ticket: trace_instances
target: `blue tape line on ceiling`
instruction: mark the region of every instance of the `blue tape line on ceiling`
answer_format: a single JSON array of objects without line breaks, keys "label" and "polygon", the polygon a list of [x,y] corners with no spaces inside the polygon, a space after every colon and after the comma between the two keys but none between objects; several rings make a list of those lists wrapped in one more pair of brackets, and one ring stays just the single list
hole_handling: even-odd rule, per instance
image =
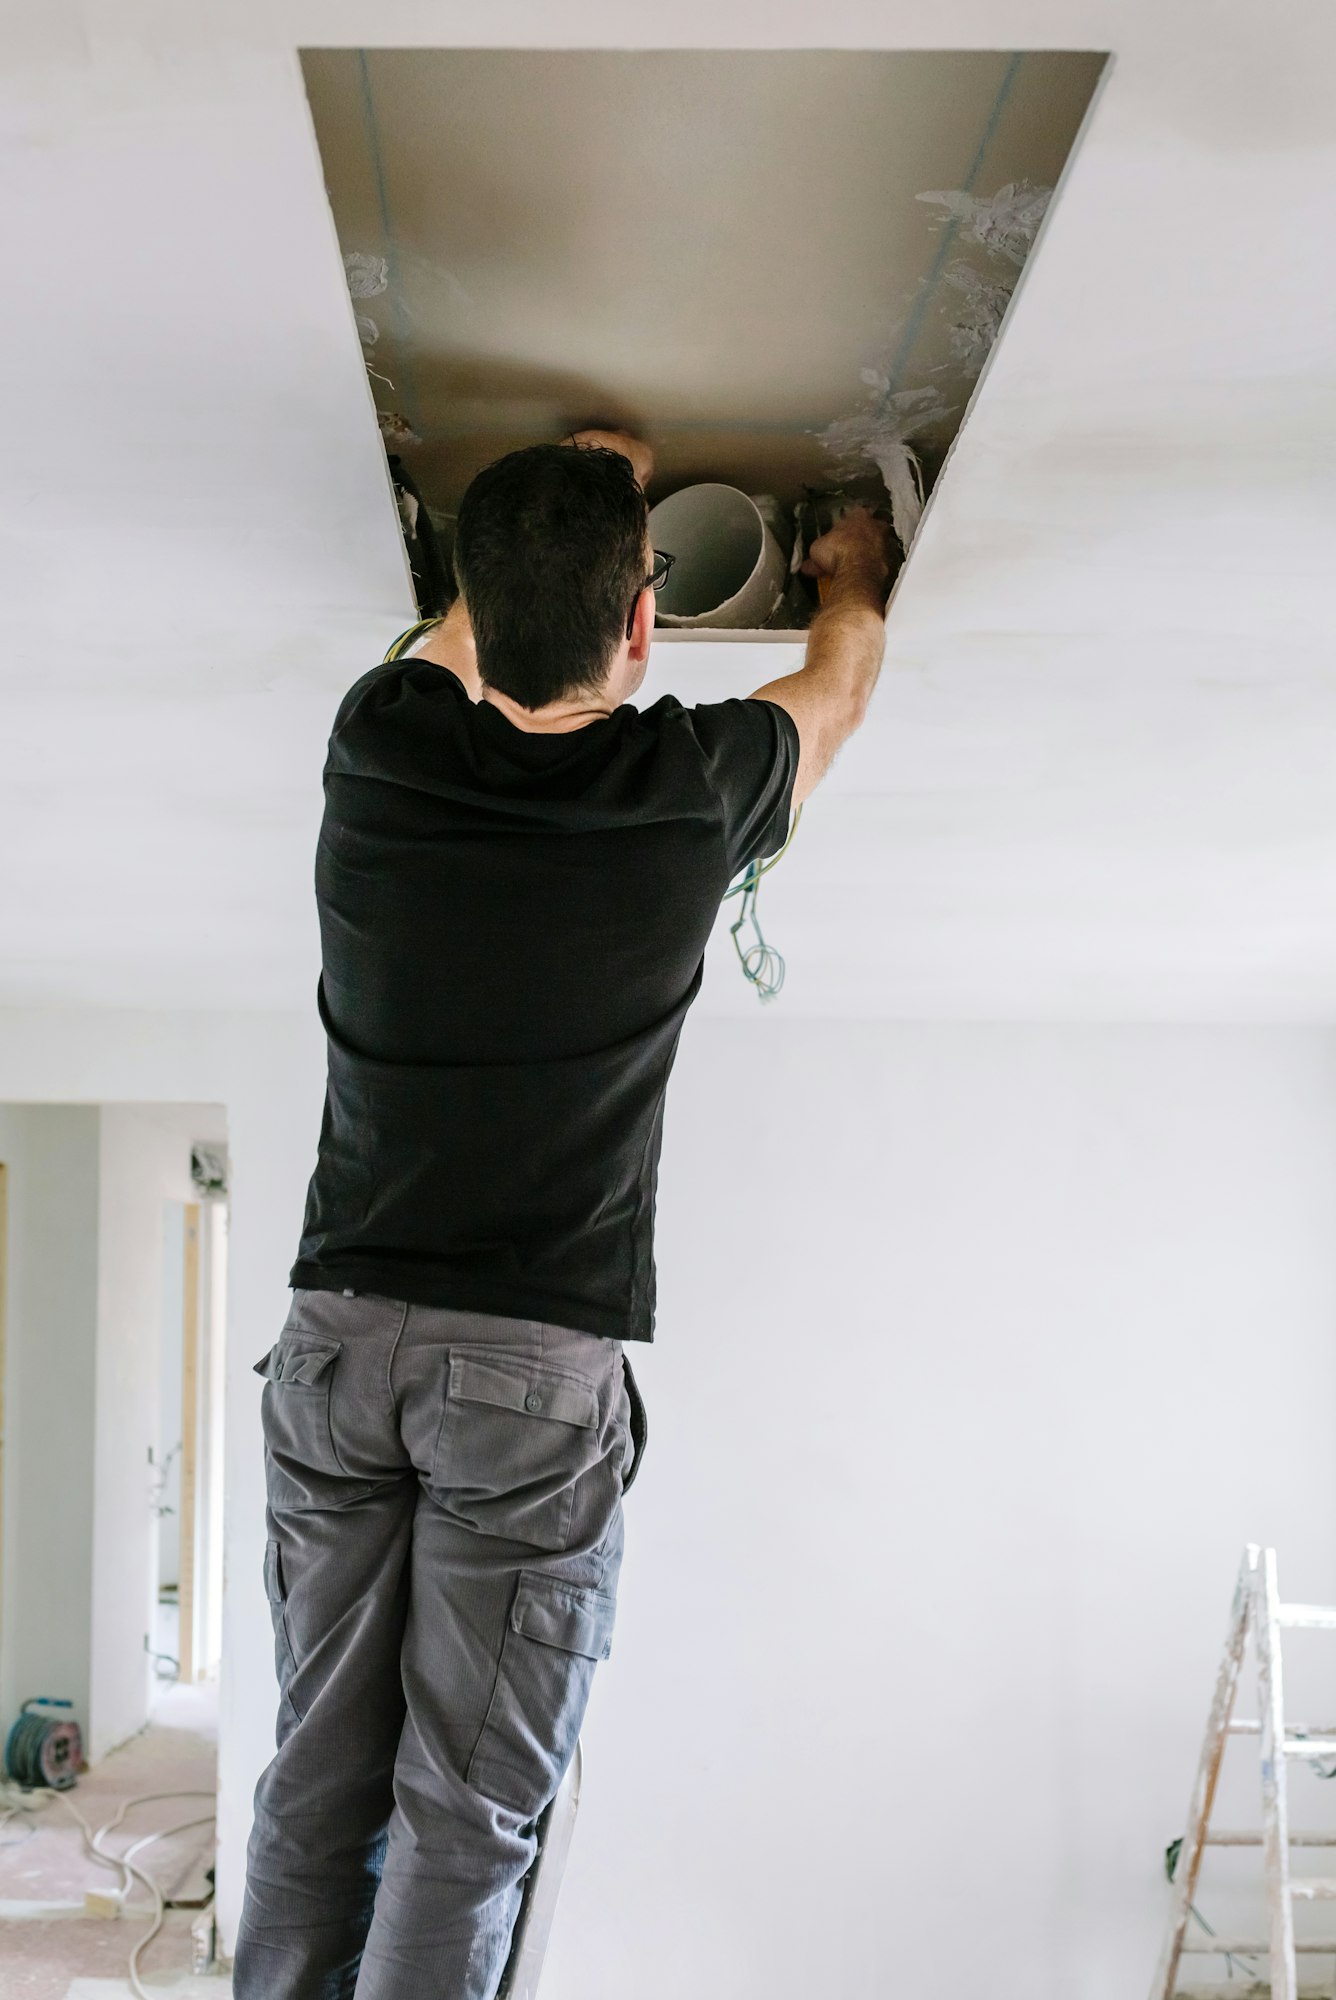
[{"label": "blue tape line on ceiling", "polygon": [[[785,437],[814,434],[830,422],[829,409],[823,412],[771,420],[694,418],[686,419],[656,419],[653,429],[655,437],[673,434],[693,435],[755,435]],[[424,428],[415,424],[414,428],[425,441],[456,438],[475,438],[479,428],[472,418],[453,420],[448,417],[440,423]],[[491,431],[533,439],[533,420],[528,414],[519,419],[506,416],[501,406],[488,415],[485,426]]]},{"label": "blue tape line on ceiling", "polygon": [[389,281],[388,298],[397,350],[395,362],[396,381],[394,385],[399,405],[414,431],[422,432],[419,406],[410,354],[408,320],[404,308],[398,266],[398,244],[392,220],[386,180],[380,147],[369,66],[365,50],[358,49],[357,57],[366,141],[374,178]]},{"label": "blue tape line on ceiling", "polygon": [[[929,307],[936,298],[942,273],[954,247],[960,226],[958,218],[952,217],[942,231],[936,255],[919,293],[887,371],[890,395],[902,386],[904,372],[922,331]],[[1025,57],[1023,51],[1010,57],[967,174],[962,184],[962,192],[972,193]]]}]

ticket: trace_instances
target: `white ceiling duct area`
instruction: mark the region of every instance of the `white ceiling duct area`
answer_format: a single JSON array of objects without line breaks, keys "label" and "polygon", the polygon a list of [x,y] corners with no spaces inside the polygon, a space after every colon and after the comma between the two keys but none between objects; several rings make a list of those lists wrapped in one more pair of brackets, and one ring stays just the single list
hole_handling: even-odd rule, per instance
[{"label": "white ceiling duct area", "polygon": [[[803,490],[847,487],[880,498],[879,466],[910,441],[931,480],[956,432],[1105,61],[1086,52],[631,52],[308,49],[302,66],[360,339],[384,436],[444,528],[473,472],[503,451],[593,422],[627,424],[651,438],[658,456],[652,501],[697,480],[775,496],[782,540]],[[793,598],[770,619],[771,631],[806,622]]]}]

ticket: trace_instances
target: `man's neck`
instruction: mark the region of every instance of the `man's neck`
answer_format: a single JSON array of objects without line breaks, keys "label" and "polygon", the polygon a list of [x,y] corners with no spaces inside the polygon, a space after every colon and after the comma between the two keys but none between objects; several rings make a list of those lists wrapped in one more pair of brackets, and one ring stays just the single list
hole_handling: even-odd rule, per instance
[{"label": "man's neck", "polygon": [[612,698],[593,694],[555,702],[535,710],[527,709],[500,691],[484,686],[481,699],[497,709],[516,727],[530,733],[570,733],[612,714],[618,704]]}]

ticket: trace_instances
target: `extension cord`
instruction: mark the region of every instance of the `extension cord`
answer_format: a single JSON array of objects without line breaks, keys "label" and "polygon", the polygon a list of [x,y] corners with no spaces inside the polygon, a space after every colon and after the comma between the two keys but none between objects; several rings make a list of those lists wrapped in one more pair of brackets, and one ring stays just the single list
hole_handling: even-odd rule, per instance
[{"label": "extension cord", "polygon": [[[75,1821],[88,1858],[120,1876],[119,1886],[113,1891],[85,1891],[85,1913],[117,1917],[124,1914],[152,1918],[148,1928],[139,1938],[130,1953],[128,1967],[129,1988],[136,2000],[151,2000],[140,1979],[140,1956],[162,1929],[166,1906],[162,1890],[133,1857],[157,1841],[214,1821],[212,1813],[153,1832],[134,1842],[120,1856],[109,1854],[100,1844],[107,1835],[115,1831],[134,1807],[169,1799],[214,1797],[214,1792],[187,1789],[145,1794],[124,1800],[112,1818],[95,1832],[68,1794],[47,1789],[29,1791],[11,1783],[0,1783],[0,1827],[19,1814],[33,1814],[53,1804],[59,1806]],[[144,1889],[152,1901],[146,1910],[128,1904],[129,1891],[135,1883]]]}]

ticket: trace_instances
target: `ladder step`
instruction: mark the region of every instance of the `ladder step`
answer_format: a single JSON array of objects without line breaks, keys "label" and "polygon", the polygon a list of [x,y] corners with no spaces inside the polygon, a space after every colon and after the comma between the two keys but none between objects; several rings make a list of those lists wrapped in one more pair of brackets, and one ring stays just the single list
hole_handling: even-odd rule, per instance
[{"label": "ladder step", "polygon": [[[1185,1938],[1182,1948],[1185,1954],[1210,1955],[1252,1956],[1267,1960],[1270,1948],[1266,1941],[1237,1939],[1221,1934],[1213,1936],[1198,1935]],[[1326,1938],[1295,1938],[1295,1950],[1299,1953],[1336,1955],[1336,1937]]]},{"label": "ladder step", "polygon": [[[1268,1981],[1241,1983],[1238,1979],[1232,1981],[1177,1985],[1174,1990],[1174,2000],[1270,2000],[1272,1989]],[[1314,1982],[1300,1982],[1297,1988],[1297,2000],[1332,2000],[1332,1981],[1328,1978]]]},{"label": "ladder step", "polygon": [[1320,1877],[1299,1877],[1290,1879],[1289,1885],[1290,1893],[1294,1898],[1302,1900],[1329,1900],[1336,1899],[1336,1878]]},{"label": "ladder step", "polygon": [[1294,1757],[1336,1756],[1336,1733],[1304,1735],[1296,1735],[1286,1730],[1283,1747],[1285,1755]]},{"label": "ladder step", "polygon": [[[1302,1729],[1292,1724],[1286,1732],[1289,1737],[1302,1737],[1306,1740],[1326,1738],[1336,1738],[1336,1725],[1325,1725],[1319,1728],[1309,1726]],[[1254,1718],[1237,1718],[1229,1721],[1226,1728],[1230,1734],[1253,1736],[1260,1734],[1260,1721]]]},{"label": "ladder step", "polygon": [[[1206,1845],[1229,1847],[1260,1847],[1263,1843],[1263,1835],[1257,1830],[1224,1830],[1208,1831],[1204,1838]],[[1294,1830],[1288,1835],[1291,1846],[1324,1848],[1336,1846],[1336,1831]]]},{"label": "ladder step", "polygon": [[1279,1605],[1276,1609],[1277,1622],[1282,1627],[1297,1629],[1336,1630],[1336,1607],[1297,1603]]}]

